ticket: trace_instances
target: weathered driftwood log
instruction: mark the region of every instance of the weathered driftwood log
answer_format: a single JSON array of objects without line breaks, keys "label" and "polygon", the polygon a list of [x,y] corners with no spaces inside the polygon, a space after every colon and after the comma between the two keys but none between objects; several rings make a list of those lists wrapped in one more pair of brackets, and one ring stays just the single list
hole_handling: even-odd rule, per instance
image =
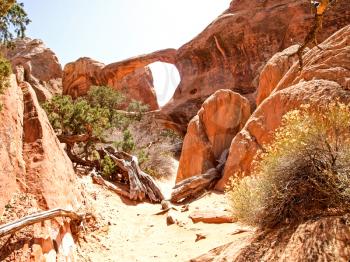
[{"label": "weathered driftwood log", "polygon": [[220,180],[221,174],[214,168],[209,170],[208,169],[207,173],[200,175],[191,177],[182,181],[179,183],[174,187],[172,192],[170,201],[173,203],[179,203],[184,201],[192,197],[195,197],[202,191],[209,188],[216,183],[219,178]]},{"label": "weathered driftwood log", "polygon": [[110,190],[120,195],[129,199],[131,198],[127,188],[119,186],[107,181],[104,179],[99,175],[95,173],[92,173],[91,176],[94,182],[95,183],[106,187]]},{"label": "weathered driftwood log", "polygon": [[12,234],[20,230],[25,227],[47,220],[52,219],[58,217],[67,217],[71,219],[73,221],[79,223],[84,220],[87,216],[93,216],[90,214],[79,214],[73,211],[66,210],[57,208],[59,209],[55,209],[34,214],[27,216],[16,221],[5,224],[0,226],[0,238],[10,234]]},{"label": "weathered driftwood log", "polygon": [[143,201],[147,198],[152,202],[160,203],[164,198],[163,194],[153,178],[147,174],[142,171],[139,166],[137,157],[131,155],[124,152],[120,152],[111,147],[106,148],[99,151],[101,157],[108,156],[111,158],[124,176],[128,182],[129,188],[129,198],[132,200]]}]

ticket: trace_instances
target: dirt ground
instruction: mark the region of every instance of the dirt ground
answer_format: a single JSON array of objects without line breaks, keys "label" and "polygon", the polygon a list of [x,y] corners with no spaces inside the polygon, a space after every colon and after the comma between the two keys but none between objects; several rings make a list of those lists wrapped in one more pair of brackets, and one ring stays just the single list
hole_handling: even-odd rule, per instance
[{"label": "dirt ground", "polygon": [[[99,221],[99,229],[85,235],[85,240],[81,240],[78,249],[78,261],[116,261],[120,262],[175,261],[187,261],[203,254],[216,247],[235,241],[240,242],[246,239],[251,235],[250,231],[236,234],[243,228],[237,224],[206,224],[200,223],[194,224],[189,217],[190,213],[196,210],[227,210],[226,202],[223,194],[210,193],[189,205],[189,210],[181,213],[181,206],[177,207],[178,210],[169,210],[170,214],[179,222],[168,227],[166,219],[168,214],[155,215],[161,211],[161,206],[148,203],[132,203],[105,189],[98,185],[93,184],[90,177],[82,177],[82,182],[85,188],[85,192]],[[159,184],[168,195],[174,179],[167,180]],[[206,238],[196,242],[197,234]]]}]

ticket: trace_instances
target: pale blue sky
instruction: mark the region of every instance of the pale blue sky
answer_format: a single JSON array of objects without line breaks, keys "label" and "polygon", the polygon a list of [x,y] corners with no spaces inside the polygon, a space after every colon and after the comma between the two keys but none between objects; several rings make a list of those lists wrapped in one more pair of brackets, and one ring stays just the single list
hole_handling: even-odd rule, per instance
[{"label": "pale blue sky", "polygon": [[[27,33],[29,37],[42,39],[57,55],[62,65],[84,56],[90,57],[104,63],[114,62],[134,56],[166,48],[177,48],[189,41],[199,33],[228,7],[231,0],[22,0],[32,22],[29,26]],[[152,67],[155,80],[155,85],[159,100],[163,104],[169,99],[178,81],[178,77],[175,70],[171,67],[158,64]]]}]

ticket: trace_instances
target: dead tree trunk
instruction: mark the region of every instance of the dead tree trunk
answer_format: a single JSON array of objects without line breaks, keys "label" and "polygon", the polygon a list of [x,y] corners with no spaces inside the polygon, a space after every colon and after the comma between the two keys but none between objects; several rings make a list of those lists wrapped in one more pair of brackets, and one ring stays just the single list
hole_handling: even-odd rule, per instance
[{"label": "dead tree trunk", "polygon": [[80,223],[82,221],[88,216],[92,216],[93,215],[79,214],[73,211],[70,211],[62,209],[54,209],[52,210],[46,211],[31,215],[25,217],[14,222],[11,222],[7,224],[0,226],[0,238],[1,238],[7,235],[12,234],[20,230],[25,227],[50,219],[52,219],[58,217],[67,217],[71,219],[72,221]]},{"label": "dead tree trunk", "polygon": [[147,198],[152,202],[156,202],[158,203],[164,200],[164,196],[153,178],[147,174],[142,171],[139,166],[137,157],[131,155],[124,152],[119,152],[110,146],[105,149],[99,150],[99,153],[102,158],[107,155],[113,160],[115,164],[123,174],[124,178],[128,181],[129,189],[129,194],[128,199],[139,201],[143,201]]},{"label": "dead tree trunk", "polygon": [[120,195],[129,199],[131,199],[130,194],[127,188],[119,186],[116,185],[104,179],[99,175],[95,173],[91,174],[94,183],[107,187],[109,190],[113,191],[119,195]]},{"label": "dead tree trunk", "polygon": [[205,189],[209,188],[216,183],[219,178],[220,180],[221,174],[216,170],[218,169],[213,168],[208,171],[204,174],[196,176],[194,176],[184,180],[178,184],[173,188],[173,192],[172,192],[170,201],[173,203],[180,203],[185,201],[189,199],[190,198],[195,197],[201,192]]}]

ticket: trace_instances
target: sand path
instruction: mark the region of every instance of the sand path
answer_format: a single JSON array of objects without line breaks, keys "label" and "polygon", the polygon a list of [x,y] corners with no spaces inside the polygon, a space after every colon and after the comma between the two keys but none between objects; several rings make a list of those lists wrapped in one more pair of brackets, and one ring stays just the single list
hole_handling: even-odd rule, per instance
[{"label": "sand path", "polygon": [[[212,249],[230,242],[244,240],[251,234],[250,232],[239,234],[235,234],[241,227],[236,224],[207,224],[199,223],[195,224],[188,218],[189,214],[195,210],[200,210],[227,209],[226,203],[223,195],[211,193],[195,202],[191,203],[187,212],[175,211],[169,211],[180,223],[168,226],[166,222],[166,214],[162,215],[154,215],[161,210],[160,205],[154,205],[147,203],[138,204],[127,202],[115,194],[97,185],[94,185],[89,177],[85,177],[81,179],[85,187],[85,192],[91,199],[93,207],[99,219],[101,226],[99,230],[87,234],[85,238],[87,242],[81,240],[81,245],[78,249],[79,256],[78,261],[96,261],[139,262],[158,261],[170,262],[175,261],[187,261],[205,253]],[[207,238],[196,242],[197,234],[203,235]],[[169,190],[169,183],[163,183],[162,186],[165,191]]]}]

